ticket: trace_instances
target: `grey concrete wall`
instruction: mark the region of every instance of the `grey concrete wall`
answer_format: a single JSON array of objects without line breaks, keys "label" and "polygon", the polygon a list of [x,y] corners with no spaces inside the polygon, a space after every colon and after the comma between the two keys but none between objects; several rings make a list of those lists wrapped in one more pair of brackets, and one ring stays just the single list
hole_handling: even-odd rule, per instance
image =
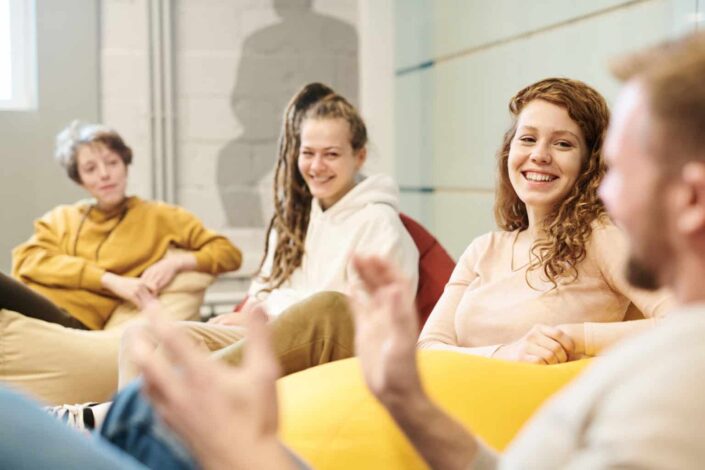
[{"label": "grey concrete wall", "polygon": [[97,120],[99,113],[99,81],[98,0],[36,0],[38,64],[38,109],[33,111],[0,111],[0,199],[2,206],[0,213],[0,225],[2,232],[0,239],[0,269],[9,272],[11,260],[10,250],[32,234],[32,221],[57,204],[75,201],[83,195],[82,191],[68,179],[58,165],[52,161],[54,135],[72,119]]}]

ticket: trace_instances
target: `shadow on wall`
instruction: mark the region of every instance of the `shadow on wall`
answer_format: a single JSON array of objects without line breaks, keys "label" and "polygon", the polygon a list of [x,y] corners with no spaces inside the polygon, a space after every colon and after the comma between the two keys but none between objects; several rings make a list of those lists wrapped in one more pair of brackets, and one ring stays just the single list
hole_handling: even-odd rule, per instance
[{"label": "shadow on wall", "polygon": [[231,108],[244,129],[240,136],[228,142],[219,152],[217,182],[229,227],[262,227],[273,211],[271,199],[273,166],[276,160],[277,140],[283,111],[290,98],[300,87],[309,82],[318,81],[328,84],[345,96],[356,105],[358,100],[358,39],[354,25],[312,11],[312,0],[273,0],[273,7],[282,21],[253,33],[245,39],[238,71],[231,99]]}]

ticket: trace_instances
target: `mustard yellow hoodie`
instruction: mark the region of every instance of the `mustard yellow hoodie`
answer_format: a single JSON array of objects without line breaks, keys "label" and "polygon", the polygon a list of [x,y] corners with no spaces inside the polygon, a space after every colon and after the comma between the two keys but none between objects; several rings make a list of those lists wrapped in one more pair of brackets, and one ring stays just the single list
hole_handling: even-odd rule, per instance
[{"label": "mustard yellow hoodie", "polygon": [[101,277],[107,271],[123,276],[138,277],[145,270],[163,257],[170,246],[193,251],[197,261],[197,270],[213,274],[235,270],[241,265],[241,252],[224,237],[205,228],[195,216],[182,208],[159,202],[143,200],[137,197],[130,197],[119,207],[109,213],[103,212],[91,203],[83,201],[73,205],[63,205],[54,209],[35,222],[35,233],[30,239],[13,250],[13,276],[47,297],[91,328],[100,330],[121,300],[101,286]]}]

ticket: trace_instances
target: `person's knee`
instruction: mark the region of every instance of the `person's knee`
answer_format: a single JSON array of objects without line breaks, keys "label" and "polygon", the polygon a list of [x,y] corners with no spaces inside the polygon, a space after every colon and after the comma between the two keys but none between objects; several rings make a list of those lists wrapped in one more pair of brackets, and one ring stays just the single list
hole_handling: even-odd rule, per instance
[{"label": "person's knee", "polygon": [[351,321],[351,316],[348,296],[339,292],[331,291],[323,291],[315,294],[303,301],[300,310],[303,315],[306,315],[309,320],[320,320],[337,323]]}]

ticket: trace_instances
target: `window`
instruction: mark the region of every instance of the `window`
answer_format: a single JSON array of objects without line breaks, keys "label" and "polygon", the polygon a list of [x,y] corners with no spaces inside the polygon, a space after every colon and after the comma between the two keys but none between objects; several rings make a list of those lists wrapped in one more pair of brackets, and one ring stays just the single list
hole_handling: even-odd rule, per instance
[{"label": "window", "polygon": [[23,110],[36,109],[37,105],[36,48],[35,31],[35,15],[34,0],[0,0],[0,109],[7,110]]}]

